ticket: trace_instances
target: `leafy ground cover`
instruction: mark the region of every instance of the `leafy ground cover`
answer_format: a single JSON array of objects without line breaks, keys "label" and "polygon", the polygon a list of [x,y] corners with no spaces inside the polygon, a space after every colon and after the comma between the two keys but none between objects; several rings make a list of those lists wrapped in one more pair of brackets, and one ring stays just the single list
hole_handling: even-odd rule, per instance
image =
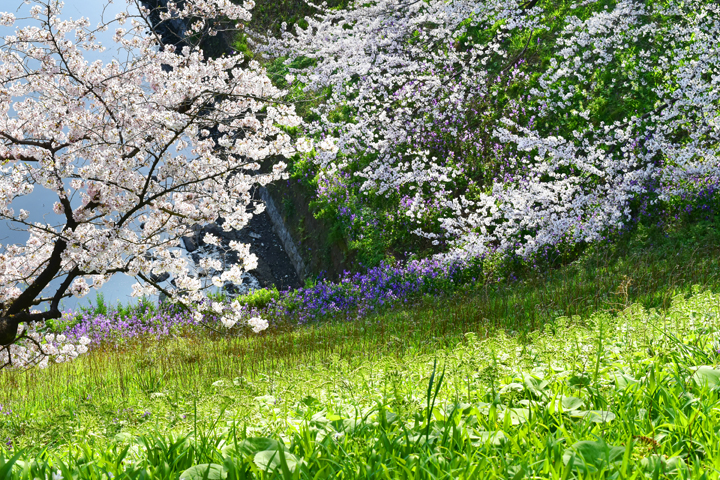
[{"label": "leafy ground cover", "polygon": [[337,478],[691,478],[718,477],[717,404],[720,303],[715,229],[698,225],[667,236],[640,230],[626,242],[587,254],[562,269],[454,291],[453,295],[430,296],[354,321],[324,321],[297,328],[275,326],[261,336],[221,335],[190,327],[158,341],[155,336],[131,338],[122,343],[106,341],[75,361],[41,370],[4,372],[0,379],[0,439],[3,443],[0,475],[6,478]]}]

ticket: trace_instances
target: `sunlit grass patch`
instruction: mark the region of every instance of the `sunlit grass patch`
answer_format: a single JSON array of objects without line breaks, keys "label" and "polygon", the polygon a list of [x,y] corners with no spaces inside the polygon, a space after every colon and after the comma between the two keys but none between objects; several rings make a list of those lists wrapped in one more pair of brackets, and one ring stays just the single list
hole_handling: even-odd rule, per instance
[{"label": "sunlit grass patch", "polygon": [[[433,314],[416,317],[398,314],[394,321],[405,326],[424,324],[427,345],[391,333],[384,337],[378,323],[328,325],[284,335],[284,348],[279,339],[179,339],[151,348],[141,346],[125,352],[98,351],[83,359],[20,378],[14,373],[16,392],[26,391],[21,408],[2,419],[3,433],[13,434],[14,452],[41,455],[40,445],[50,446],[53,455],[38,457],[36,467],[51,464],[53,472],[62,460],[69,471],[85,479],[104,471],[134,477],[142,471],[164,478],[175,478],[195,465],[215,464],[222,475],[259,475],[265,469],[282,479],[284,467],[296,478],[312,478],[320,472],[366,479],[387,470],[396,478],[414,478],[414,467],[422,478],[471,478],[514,475],[521,471],[538,475],[588,475],[599,478],[608,473],[677,474],[688,478],[692,472],[713,472],[713,460],[720,453],[714,436],[720,372],[716,367],[720,335],[720,296],[697,290],[692,297],[675,296],[668,310],[655,311],[634,304],[616,314],[599,313],[586,317],[561,317],[556,320],[557,333],[534,334],[525,339],[500,331],[484,338],[476,332],[433,339],[429,329]],[[257,341],[256,347],[282,347],[265,362],[249,346]],[[23,462],[14,473],[27,479],[33,469]],[[353,351],[346,350],[341,341],[352,343]]]},{"label": "sunlit grass patch", "polygon": [[[672,232],[641,228],[621,242],[585,252],[563,268],[528,266],[513,270],[498,270],[493,282],[475,282],[349,321],[323,318],[300,327],[288,319],[259,335],[224,335],[193,327],[167,337],[140,336],[118,344],[108,341],[72,362],[40,370],[5,372],[0,376],[0,440],[6,444],[6,459],[21,451],[24,464],[16,464],[13,475],[34,479],[43,468],[55,474],[59,468],[82,479],[105,474],[176,478],[195,465],[210,465],[220,477],[330,478],[336,476],[367,478],[387,473],[393,478],[503,478],[523,474],[545,477],[636,475],[714,475],[713,459],[719,455],[714,435],[719,298],[716,231],[710,226],[698,224]],[[291,476],[284,476],[280,448]]]}]

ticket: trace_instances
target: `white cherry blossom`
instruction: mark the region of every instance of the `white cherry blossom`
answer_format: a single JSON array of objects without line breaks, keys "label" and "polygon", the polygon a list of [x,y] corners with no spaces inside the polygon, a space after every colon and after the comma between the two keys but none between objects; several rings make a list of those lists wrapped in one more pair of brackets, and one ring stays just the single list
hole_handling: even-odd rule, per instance
[{"label": "white cherry blossom", "polygon": [[[201,300],[206,287],[177,252],[180,238],[190,233],[194,225],[213,222],[222,216],[228,228],[242,228],[252,216],[250,189],[286,177],[282,161],[267,173],[259,173],[261,159],[294,153],[293,143],[281,127],[300,124],[292,106],[282,103],[283,92],[274,87],[257,61],[242,69],[243,54],[205,60],[196,43],[175,54],[171,45],[160,51],[155,45],[146,8],[139,15],[123,14],[97,28],[113,28],[115,22],[126,25],[116,31],[115,40],[124,52],[119,61],[87,63],[84,52],[101,47],[91,41],[92,31],[86,18],[65,21],[58,0],[32,0],[34,25],[16,29],[0,47],[0,219],[29,234],[26,243],[0,245],[0,318],[4,323],[2,344],[11,343],[19,324],[59,317],[59,301],[70,294],[80,296],[119,272],[136,276],[135,296],[162,290],[171,297],[186,302]],[[199,19],[225,18],[235,22],[249,20],[252,1],[237,6],[226,0],[185,0],[183,10],[171,8],[171,15]],[[32,194],[35,188],[49,189],[57,197],[51,212],[18,210],[12,202]],[[241,261],[221,278],[234,281],[257,263],[246,248],[237,249]],[[175,275],[175,286],[163,288],[150,278],[165,272]],[[0,24],[13,25],[14,15],[3,11]],[[30,223],[27,218],[41,218],[44,213],[51,213],[47,221]],[[198,23],[199,38],[212,33]],[[79,351],[69,349],[60,354],[69,358]],[[208,134],[216,126],[220,133],[216,140]],[[37,305],[45,309],[31,314],[28,309]]]}]

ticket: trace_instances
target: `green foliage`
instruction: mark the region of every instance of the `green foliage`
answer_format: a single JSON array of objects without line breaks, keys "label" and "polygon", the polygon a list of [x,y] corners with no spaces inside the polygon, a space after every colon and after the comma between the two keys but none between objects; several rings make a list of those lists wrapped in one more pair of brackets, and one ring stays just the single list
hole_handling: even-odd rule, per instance
[{"label": "green foliage", "polygon": [[254,54],[250,49],[247,42],[247,37],[244,33],[240,32],[235,36],[235,40],[232,44],[232,48],[236,51],[244,54],[246,59],[254,59]]},{"label": "green foliage", "polygon": [[73,327],[79,323],[81,319],[81,315],[63,315],[62,317],[55,319],[50,319],[45,321],[45,326],[50,334],[51,333],[58,334],[64,332]]},{"label": "green foliage", "polygon": [[[4,371],[0,381],[0,419],[0,441],[7,442],[0,465],[8,478],[45,478],[60,471],[67,478],[148,477],[171,478],[323,478],[372,478],[387,472],[393,478],[512,478],[519,474],[547,478],[699,478],[717,478],[716,408],[719,403],[720,294],[720,269],[716,261],[720,236],[712,225],[699,223],[672,231],[644,225],[611,246],[590,248],[560,270],[524,270],[521,281],[509,279],[476,284],[445,298],[432,298],[361,321],[324,323],[313,327],[280,329],[273,334],[246,338],[197,335],[95,350],[73,362],[33,371]],[[501,263],[484,267],[498,275],[507,273]],[[256,298],[272,298],[274,292],[259,292]]]},{"label": "green foliage", "polygon": [[[254,30],[263,33],[270,31],[273,35],[278,35],[281,31],[282,22],[286,23],[288,30],[292,30],[296,24],[302,28],[307,28],[307,23],[304,17],[313,15],[318,11],[304,0],[259,0],[255,2],[255,6],[252,11],[253,16],[250,25]],[[348,0],[331,0],[327,2],[327,6],[333,8],[338,8],[348,6]]]},{"label": "green foliage", "polygon": [[[2,434],[11,434],[14,447],[1,449],[0,468],[4,478],[32,479],[59,472],[66,478],[216,478],[375,478],[386,471],[393,478],[515,478],[519,473],[544,478],[686,478],[717,478],[716,408],[720,401],[720,371],[716,367],[720,334],[720,296],[697,288],[692,296],[677,295],[667,310],[648,310],[634,303],[615,314],[598,313],[585,317],[555,317],[559,332],[533,335],[526,339],[476,328],[428,348],[412,333],[401,338],[374,329],[366,348],[343,352],[341,346],[320,347],[331,331],[295,335],[295,343],[313,334],[318,355],[308,356],[305,348],[263,369],[236,370],[237,364],[201,344],[202,355],[224,363],[224,372],[178,364],[179,357],[167,361],[169,381],[153,393],[136,390],[136,373],[122,373],[122,362],[97,363],[106,352],[34,380],[35,389],[46,381],[69,382],[72,389],[51,397],[65,397],[66,417],[53,417],[70,436],[60,438],[57,427],[41,434],[55,441],[24,443],[27,433],[47,412],[25,407],[2,420]],[[126,382],[120,396],[135,409],[128,415],[118,415],[102,392],[121,377]],[[83,383],[94,395],[75,394]],[[412,318],[414,324],[431,320],[428,316]],[[188,345],[165,351],[172,356]],[[76,375],[86,368],[94,377]],[[419,333],[428,338],[428,322]],[[361,328],[373,329],[373,321]],[[166,368],[150,364],[147,369]]]},{"label": "green foliage", "polygon": [[269,289],[260,289],[246,295],[237,297],[238,302],[245,305],[259,309],[265,307],[273,300],[277,300],[279,297],[279,292],[276,287]]}]

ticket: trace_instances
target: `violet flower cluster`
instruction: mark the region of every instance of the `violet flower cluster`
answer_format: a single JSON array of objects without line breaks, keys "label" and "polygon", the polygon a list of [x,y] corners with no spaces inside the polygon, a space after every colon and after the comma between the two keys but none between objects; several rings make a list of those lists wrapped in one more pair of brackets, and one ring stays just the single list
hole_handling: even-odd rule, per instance
[{"label": "violet flower cluster", "polygon": [[[298,325],[318,320],[336,319],[353,320],[365,318],[384,309],[407,303],[424,295],[436,296],[451,292],[462,285],[473,281],[480,276],[479,262],[463,262],[445,263],[431,259],[409,261],[405,265],[384,263],[363,273],[346,272],[338,283],[324,280],[311,287],[284,291],[262,308],[251,307],[246,305],[222,306],[217,302],[197,305],[194,310],[187,310],[178,305],[165,305],[159,309],[149,302],[142,302],[130,312],[113,310],[100,314],[87,311],[76,315],[72,326],[63,332],[68,339],[89,338],[89,346],[118,345],[134,340],[171,338],[205,326],[228,333],[244,331],[242,327],[247,326],[257,333],[270,325],[289,321]],[[237,322],[228,322],[222,311],[231,311]],[[68,319],[74,315],[68,311],[65,315]]]},{"label": "violet flower cluster", "polygon": [[[90,338],[90,347],[96,347],[103,344],[118,345],[134,339],[160,339],[175,336],[183,332],[185,328],[199,325],[203,322],[190,312],[174,305],[167,305],[166,308],[158,309],[151,303],[142,300],[131,312],[111,310],[104,314],[87,311],[75,315],[75,324],[63,333],[70,338],[79,338],[84,336]],[[73,312],[65,312],[64,317],[68,318],[73,317]]]},{"label": "violet flower cluster", "polygon": [[267,306],[277,314],[288,317],[300,324],[323,318],[361,319],[381,310],[407,303],[424,295],[436,296],[451,292],[461,285],[473,281],[480,276],[480,268],[478,262],[444,262],[433,259],[412,260],[404,265],[383,263],[362,273],[354,273],[346,272],[338,283],[324,280],[311,287],[283,293],[274,305]]}]

